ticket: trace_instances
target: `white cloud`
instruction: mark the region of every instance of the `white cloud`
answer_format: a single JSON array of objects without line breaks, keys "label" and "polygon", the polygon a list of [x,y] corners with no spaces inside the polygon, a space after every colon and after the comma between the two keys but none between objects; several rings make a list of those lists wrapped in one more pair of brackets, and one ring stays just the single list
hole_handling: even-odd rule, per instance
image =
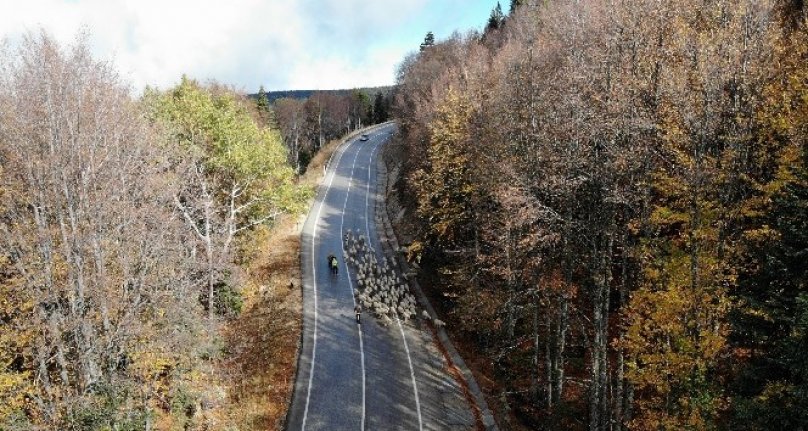
[{"label": "white cloud", "polygon": [[177,82],[183,73],[201,80],[213,79],[253,92],[261,83],[269,89],[305,88],[337,88],[391,83],[396,59],[377,52],[368,57],[373,41],[381,38],[376,34],[418,12],[427,0],[402,1],[384,5],[379,2],[351,0],[307,0],[303,1],[251,0],[209,1],[187,0],[77,0],[69,1],[47,0],[30,0],[17,2],[0,1],[0,36],[16,40],[25,32],[42,28],[63,44],[71,43],[82,28],[89,30],[92,49],[97,58],[112,60],[123,76],[137,88],[151,85],[165,88]]},{"label": "white cloud", "polygon": [[[252,92],[262,84],[268,89],[324,89],[389,84],[393,82],[394,69],[406,52],[399,34],[436,3],[440,9],[464,6],[463,0],[227,0],[33,0],[15,1],[1,0],[0,5],[0,36],[14,40],[27,31],[37,31],[41,27],[63,44],[72,42],[82,27],[89,30],[92,49],[98,59],[112,60],[122,75],[137,89],[150,85],[165,88],[177,82],[183,73],[203,81],[213,79]],[[416,47],[418,42],[406,41]]]}]

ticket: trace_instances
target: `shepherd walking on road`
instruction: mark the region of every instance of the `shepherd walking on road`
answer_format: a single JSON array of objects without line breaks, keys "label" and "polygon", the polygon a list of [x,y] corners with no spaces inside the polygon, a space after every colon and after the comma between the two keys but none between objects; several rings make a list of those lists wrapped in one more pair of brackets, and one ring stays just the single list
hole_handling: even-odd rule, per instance
[{"label": "shepherd walking on road", "polygon": [[338,261],[335,255],[333,253],[328,255],[327,260],[328,265],[329,269],[333,275],[337,275],[338,273]]}]

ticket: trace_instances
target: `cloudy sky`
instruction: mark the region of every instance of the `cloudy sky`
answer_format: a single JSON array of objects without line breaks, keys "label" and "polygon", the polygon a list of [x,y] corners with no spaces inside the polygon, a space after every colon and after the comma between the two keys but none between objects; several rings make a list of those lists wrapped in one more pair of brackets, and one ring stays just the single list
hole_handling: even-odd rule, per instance
[{"label": "cloudy sky", "polygon": [[255,92],[260,84],[269,90],[298,89],[329,89],[392,84],[396,66],[407,53],[417,49],[427,31],[433,31],[438,39],[447,37],[455,30],[481,29],[497,0],[157,0],[0,0],[0,37],[13,42],[26,32],[44,29],[60,42],[68,45],[82,29],[88,30],[93,51],[98,59],[111,60],[124,77],[137,89],[150,85],[165,88],[177,82],[183,73],[203,81],[214,79],[248,92]]}]

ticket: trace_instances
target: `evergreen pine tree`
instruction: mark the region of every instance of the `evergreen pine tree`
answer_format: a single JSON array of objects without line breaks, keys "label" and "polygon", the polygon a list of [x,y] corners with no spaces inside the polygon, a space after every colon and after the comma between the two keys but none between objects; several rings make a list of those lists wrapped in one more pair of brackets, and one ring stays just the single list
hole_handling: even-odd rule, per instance
[{"label": "evergreen pine tree", "polygon": [[268,96],[263,86],[260,86],[256,103],[259,115],[264,124],[273,130],[278,130],[279,128],[273,111],[270,105]]},{"label": "evergreen pine tree", "polygon": [[388,116],[384,97],[382,93],[378,92],[375,97],[374,101],[373,110],[373,120],[375,124],[381,123],[387,120]]},{"label": "evergreen pine tree", "polygon": [[433,32],[429,31],[426,35],[424,39],[424,41],[420,46],[420,51],[424,51],[425,49],[429,47],[434,46],[435,42],[435,40]]},{"label": "evergreen pine tree", "polygon": [[498,1],[494,9],[492,9],[491,15],[488,21],[486,28],[486,32],[496,29],[500,28],[504,22],[504,14],[503,14],[501,5]]},{"label": "evergreen pine tree", "polygon": [[259,89],[257,101],[257,106],[260,112],[265,113],[269,112],[269,100],[266,92],[262,84]]}]

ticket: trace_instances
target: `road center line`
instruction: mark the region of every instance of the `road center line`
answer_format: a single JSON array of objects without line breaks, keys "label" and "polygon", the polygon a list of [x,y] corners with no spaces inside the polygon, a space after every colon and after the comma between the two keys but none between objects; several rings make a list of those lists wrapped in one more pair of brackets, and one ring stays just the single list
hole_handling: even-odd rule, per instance
[{"label": "road center line", "polygon": [[[423,425],[418,390],[411,357],[403,327],[397,313],[396,314],[396,318],[401,334],[407,356],[413,386],[419,425],[419,430],[423,431]],[[376,144],[372,152],[368,166],[368,174],[366,188],[365,223],[366,225],[366,234],[370,242],[369,215],[369,192],[374,155],[378,149],[382,144]]]},{"label": "road center line", "polygon": [[[350,178],[346,192],[341,218],[339,234],[340,242],[343,253],[343,265],[345,269],[345,273],[349,284],[349,292],[353,302],[354,307],[356,307],[356,300],[351,279],[350,272],[347,261],[345,258],[346,253],[345,244],[343,240],[344,218],[345,212],[353,181],[356,164],[360,151],[357,151],[352,165]],[[362,404],[361,425],[360,429],[364,431],[365,427],[365,414],[366,410],[365,405],[366,395],[365,358],[363,346],[363,339],[361,325],[357,323],[357,327],[359,338],[362,376]]]},{"label": "road center line", "polygon": [[310,372],[303,417],[301,429],[305,430],[312,386],[314,369],[316,356],[317,338],[318,308],[318,300],[316,279],[316,265],[314,256],[316,235],[322,209],[331,187],[340,161],[345,152],[352,146],[355,141],[351,141],[350,143],[340,150],[340,155],[332,171],[331,178],[324,193],[317,212],[312,231],[311,251],[312,269],[312,285],[314,300],[314,323],[312,353],[310,368]]}]

